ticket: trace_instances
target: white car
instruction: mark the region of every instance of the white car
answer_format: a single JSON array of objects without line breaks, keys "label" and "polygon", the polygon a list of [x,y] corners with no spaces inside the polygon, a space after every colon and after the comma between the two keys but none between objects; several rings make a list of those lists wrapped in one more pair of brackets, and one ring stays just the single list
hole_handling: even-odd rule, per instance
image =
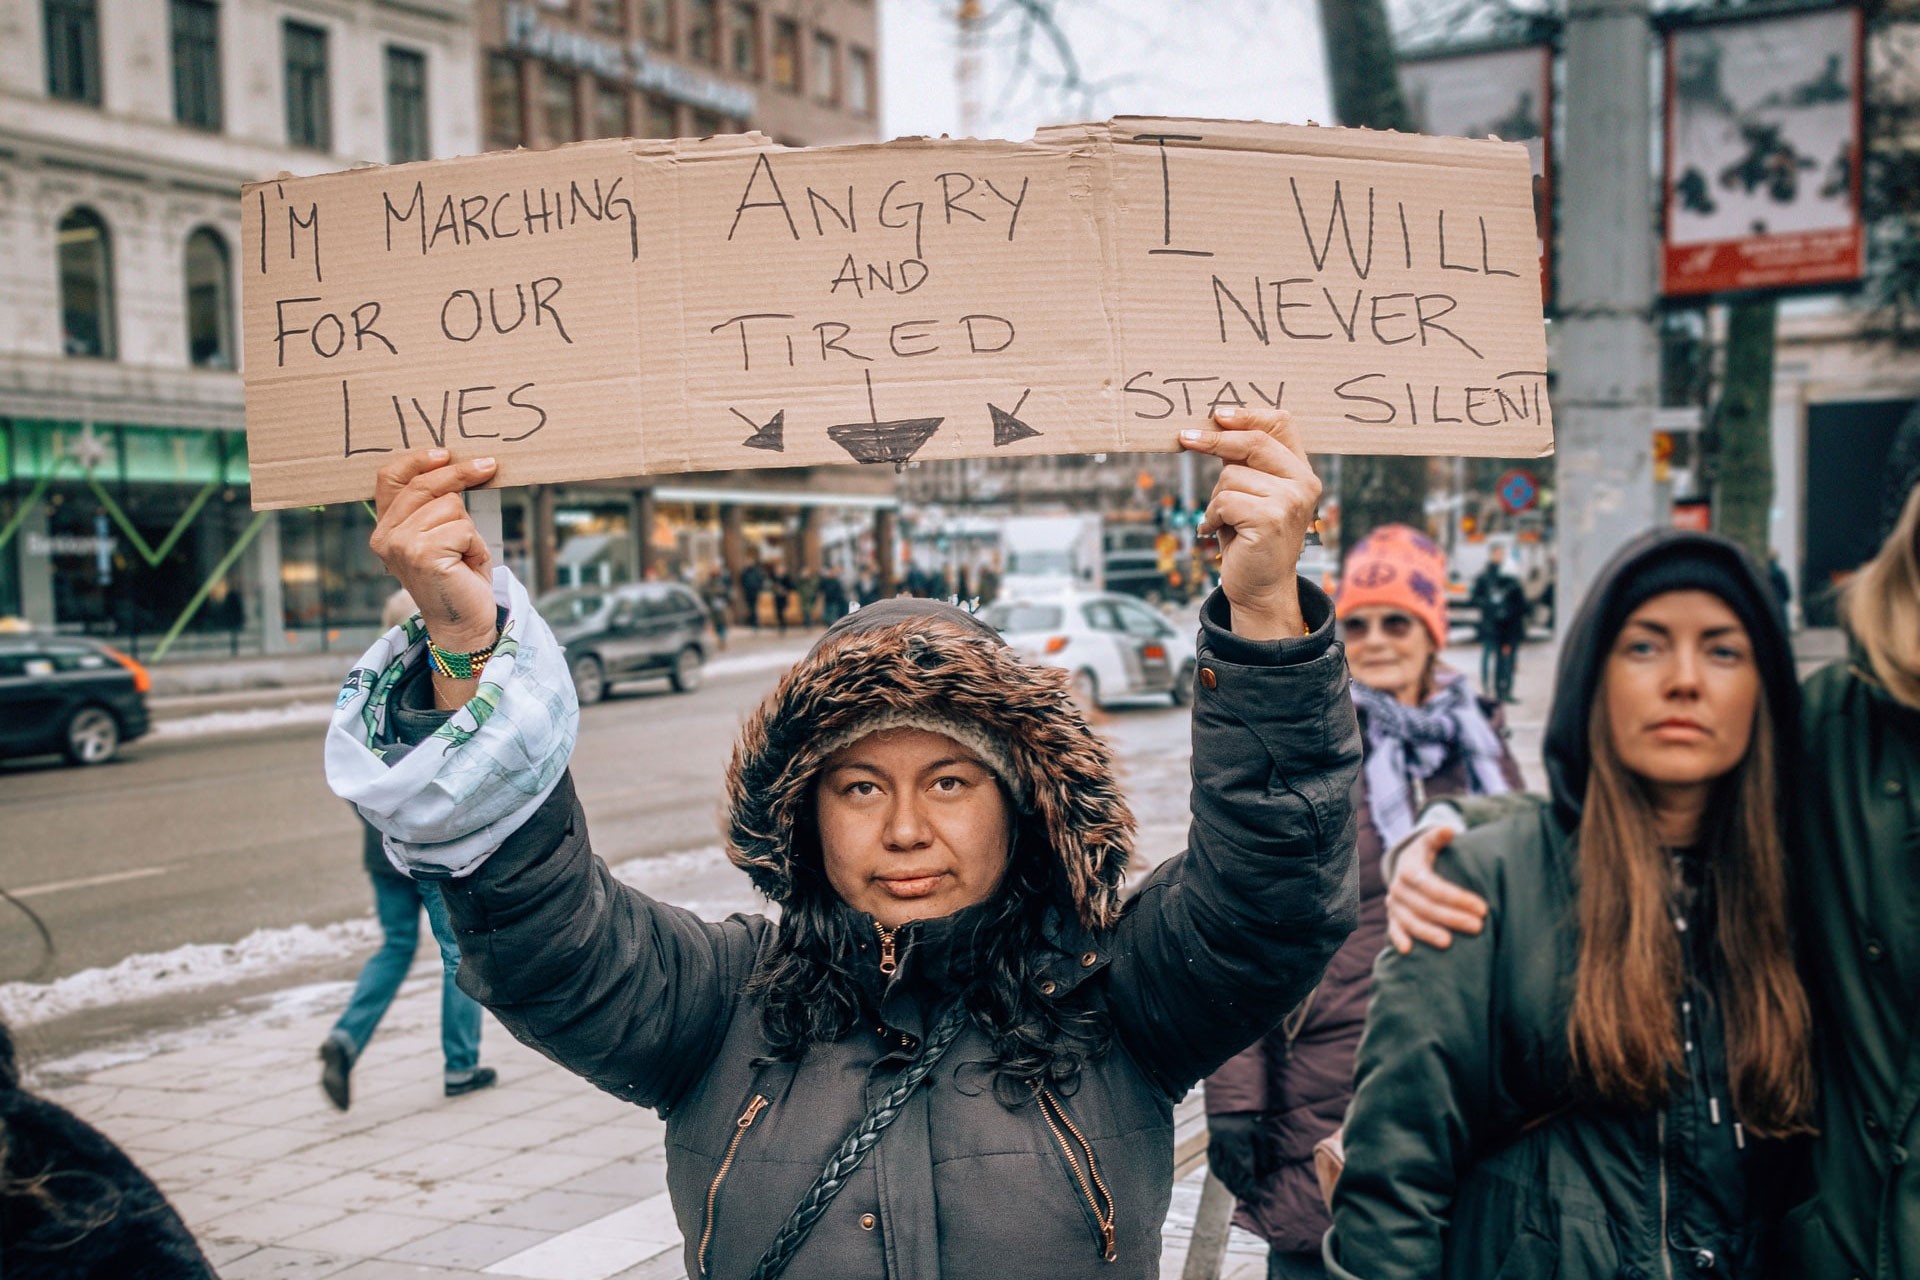
[{"label": "white car", "polygon": [[1069,670],[1075,695],[1086,707],[1099,707],[1108,702],[1148,696],[1169,696],[1175,706],[1191,702],[1198,658],[1193,637],[1138,600],[1125,595],[1072,593],[1042,598],[999,600],[981,614],[1028,661]]}]

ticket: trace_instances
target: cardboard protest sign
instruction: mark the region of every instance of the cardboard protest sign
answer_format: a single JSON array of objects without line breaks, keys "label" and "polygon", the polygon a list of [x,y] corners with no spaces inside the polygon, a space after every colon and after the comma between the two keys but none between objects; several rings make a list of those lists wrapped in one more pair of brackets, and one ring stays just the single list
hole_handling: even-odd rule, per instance
[{"label": "cardboard protest sign", "polygon": [[264,182],[246,187],[243,263],[249,457],[258,508],[363,498],[387,455],[428,444],[497,457],[505,485],[762,466],[1172,448],[1174,432],[1226,404],[1288,408],[1315,451],[1533,456],[1552,450],[1528,160],[1519,145],[1256,123],[1128,119],[1045,130],[1029,143],[911,139],[880,145],[787,150],[755,135],[663,143],[620,140]]}]

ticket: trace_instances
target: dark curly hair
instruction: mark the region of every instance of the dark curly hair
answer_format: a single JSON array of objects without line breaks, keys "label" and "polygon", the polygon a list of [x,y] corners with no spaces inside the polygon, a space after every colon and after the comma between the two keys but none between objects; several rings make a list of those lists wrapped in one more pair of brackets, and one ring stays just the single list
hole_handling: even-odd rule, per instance
[{"label": "dark curly hair", "polygon": [[[1104,1055],[1111,1043],[1112,1025],[1106,1010],[1049,999],[1040,992],[1042,960],[1052,948],[1046,936],[1047,914],[1067,899],[1063,873],[1051,854],[1043,826],[1029,814],[1016,817],[1009,868],[1001,887],[972,931],[980,949],[960,997],[992,1046],[991,1058],[972,1066],[991,1075],[995,1096],[1009,1108],[1030,1099],[1036,1085],[1071,1093],[1083,1065]],[[763,1000],[763,1027],[775,1061],[797,1061],[813,1045],[838,1041],[871,1021],[851,959],[868,940],[862,919],[834,892],[825,873],[811,804],[795,831],[794,888],[773,938],[746,984],[746,992]]]}]

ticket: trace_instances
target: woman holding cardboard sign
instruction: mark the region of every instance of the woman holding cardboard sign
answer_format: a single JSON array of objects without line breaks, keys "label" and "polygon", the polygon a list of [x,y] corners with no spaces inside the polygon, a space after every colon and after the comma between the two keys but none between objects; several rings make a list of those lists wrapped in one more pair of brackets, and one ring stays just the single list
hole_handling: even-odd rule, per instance
[{"label": "woman holding cardboard sign", "polygon": [[461,943],[461,983],[520,1037],[609,1091],[667,1115],[668,1180],[691,1276],[991,1278],[1153,1275],[1171,1191],[1173,1102],[1302,998],[1353,924],[1351,798],[1361,751],[1329,600],[1294,569],[1320,489],[1286,417],[1242,412],[1179,441],[1225,462],[1202,527],[1222,537],[1221,587],[1202,609],[1190,845],[1122,902],[1133,825],[1106,746],[1087,726],[1058,673],[1026,665],[971,614],[923,600],[886,601],[841,619],[785,677],[744,728],[727,778],[729,854],[781,913],[712,923],[618,883],[595,856],[566,770],[577,714],[556,644],[510,574],[485,575],[486,548],[461,508],[460,490],[489,478],[491,467],[415,453],[382,470],[374,549],[422,604],[422,619],[384,639],[351,678],[328,741],[329,781],[387,833],[390,856],[413,875],[439,879]]}]

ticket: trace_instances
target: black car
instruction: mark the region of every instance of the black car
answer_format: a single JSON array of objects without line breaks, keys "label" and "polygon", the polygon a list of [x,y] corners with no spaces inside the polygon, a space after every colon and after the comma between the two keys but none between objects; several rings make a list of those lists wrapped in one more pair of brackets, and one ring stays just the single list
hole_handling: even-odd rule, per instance
[{"label": "black car", "polygon": [[579,701],[582,706],[600,701],[615,682],[637,678],[666,677],[676,691],[687,692],[699,686],[704,661],[714,644],[708,610],[690,589],[677,584],[656,582],[609,587],[580,587],[553,592],[538,600],[536,607],[565,648]]},{"label": "black car", "polygon": [[152,684],[141,664],[112,648],[84,638],[29,634],[0,636],[0,758],[63,753],[72,764],[91,765],[111,760],[122,743],[144,736],[150,726],[145,697]]}]

